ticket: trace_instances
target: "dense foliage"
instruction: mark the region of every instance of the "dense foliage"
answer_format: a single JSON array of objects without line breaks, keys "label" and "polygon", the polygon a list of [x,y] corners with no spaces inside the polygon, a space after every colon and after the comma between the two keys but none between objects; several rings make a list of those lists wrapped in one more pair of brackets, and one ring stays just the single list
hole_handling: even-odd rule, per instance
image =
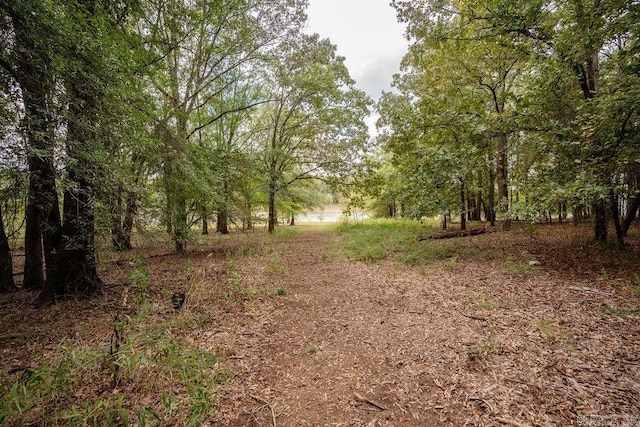
[{"label": "dense foliage", "polygon": [[305,0],[162,1],[134,0],[116,3],[98,0],[35,1],[13,0],[0,4],[0,123],[3,134],[1,172],[3,198],[0,269],[3,290],[14,289],[7,233],[24,233],[25,248],[24,288],[43,289],[37,303],[45,306],[60,295],[100,293],[101,283],[96,266],[96,236],[108,234],[116,250],[131,249],[132,228],[164,225],[174,240],[176,252],[184,251],[196,222],[202,222],[203,233],[208,233],[208,220],[215,216],[218,232],[228,233],[230,223],[250,229],[256,216],[268,211],[270,232],[278,222],[278,209],[290,215],[318,204],[320,183],[336,184],[336,178],[353,175],[368,138],[364,121],[372,101],[357,88],[331,42],[305,33]]},{"label": "dense foliage", "polygon": [[425,1],[397,1],[392,2],[413,43],[394,82],[396,91],[385,94],[379,104],[382,150],[374,194],[381,194],[377,204],[408,217],[460,214],[463,226],[465,219],[500,221],[506,227],[513,218],[536,220],[558,214],[561,221],[571,214],[575,221],[590,215],[595,221],[595,239],[607,240],[607,220],[613,220],[620,245],[640,205],[640,150],[638,104],[640,92],[640,56],[638,40],[640,10],[637,3],[628,1]]}]

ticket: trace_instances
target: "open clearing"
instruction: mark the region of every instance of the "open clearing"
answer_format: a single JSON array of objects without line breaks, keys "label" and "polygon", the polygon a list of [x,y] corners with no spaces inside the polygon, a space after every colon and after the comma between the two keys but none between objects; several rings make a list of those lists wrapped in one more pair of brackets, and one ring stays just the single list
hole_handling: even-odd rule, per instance
[{"label": "open clearing", "polygon": [[[339,235],[327,228],[301,226],[270,236],[257,232],[246,235],[212,236],[179,257],[160,247],[121,254],[102,255],[102,276],[107,285],[104,296],[83,301],[68,300],[41,311],[29,306],[35,294],[23,292],[0,296],[3,329],[0,342],[4,400],[10,384],[44,363],[55,364],[68,349],[105,348],[114,340],[114,325],[128,318],[127,336],[139,353],[147,350],[135,332],[157,327],[170,334],[172,340],[217,357],[216,385],[198,425],[276,426],[544,426],[640,424],[640,258],[638,230],[632,230],[628,252],[599,248],[588,242],[589,230],[568,225],[539,226],[535,234],[517,224],[511,231],[421,243],[447,249],[448,256],[414,265],[394,261],[392,254],[378,262],[349,260]],[[8,416],[6,422],[17,424],[77,424],[82,419],[69,416],[68,408],[121,395],[120,410],[148,409],[157,415],[147,424],[180,425],[188,422],[189,392],[176,379],[159,380],[159,369],[150,363],[117,378],[99,363],[92,368],[92,382],[76,387],[71,394],[42,399],[23,410],[19,421]],[[144,290],[144,311],[136,297],[137,278],[130,273],[141,265],[149,274]],[[179,290],[188,293],[184,307],[175,313],[171,307],[171,295]],[[168,410],[166,395],[175,396],[177,411]]]}]

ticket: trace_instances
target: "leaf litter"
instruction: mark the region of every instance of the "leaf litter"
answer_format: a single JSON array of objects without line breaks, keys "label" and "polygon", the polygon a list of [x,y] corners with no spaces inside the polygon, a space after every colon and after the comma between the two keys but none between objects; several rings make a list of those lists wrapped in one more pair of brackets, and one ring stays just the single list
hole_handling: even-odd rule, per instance
[{"label": "leaf litter", "polygon": [[[233,236],[213,236],[181,256],[165,252],[160,246],[112,256],[102,264],[102,276],[108,285],[103,296],[89,300],[66,300],[47,310],[33,310],[28,304],[35,294],[24,292],[0,296],[4,329],[0,338],[0,369],[6,382],[20,367],[34,366],[59,357],[61,341],[103,346],[110,339],[114,312],[122,309],[132,265],[144,265],[150,276],[146,291],[147,323],[167,324],[183,318],[179,339],[219,358],[219,367],[227,380],[219,382],[210,398],[213,409],[200,425],[265,426],[499,426],[553,426],[587,425],[588,420],[640,421],[640,298],[635,294],[640,238],[632,233],[627,252],[599,248],[588,241],[588,229],[559,225],[540,227],[535,239],[518,229],[456,239],[457,261],[433,261],[421,267],[385,260],[374,263],[350,261],[342,252],[340,237],[328,230],[302,227],[280,238],[259,233]],[[125,383],[118,392],[127,394],[126,407],[159,405],[158,389]],[[28,419],[37,425],[44,413],[61,411],[78,397],[69,397],[44,403]],[[180,312],[171,309],[171,295],[179,289],[188,295]],[[83,393],[103,394],[110,378],[104,377],[103,383],[84,389]],[[162,418],[165,425],[183,425],[184,413]],[[167,383],[179,398],[186,399],[178,384]],[[450,241],[423,243],[451,245]]]}]

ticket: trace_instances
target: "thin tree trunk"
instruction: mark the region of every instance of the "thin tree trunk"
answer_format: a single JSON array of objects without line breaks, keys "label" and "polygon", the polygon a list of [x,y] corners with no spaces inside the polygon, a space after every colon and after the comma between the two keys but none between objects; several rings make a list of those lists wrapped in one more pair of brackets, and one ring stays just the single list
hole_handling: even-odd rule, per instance
[{"label": "thin tree trunk", "polygon": [[640,207],[640,193],[628,202],[627,212],[621,226],[623,235],[626,236],[630,227],[633,222]]},{"label": "thin tree trunk", "polygon": [[467,205],[466,211],[467,215],[467,219],[468,221],[472,221],[475,219],[474,216],[475,209],[474,204],[474,198],[473,198],[471,193],[467,189],[466,193]]},{"label": "thin tree trunk", "polygon": [[481,221],[482,204],[483,204],[482,196],[483,176],[482,171],[478,171],[478,188],[476,204],[476,211],[475,215],[477,221]]},{"label": "thin tree trunk", "polygon": [[621,223],[619,215],[618,204],[618,199],[613,190],[614,189],[610,189],[610,207],[614,222],[616,232],[616,236],[619,248],[624,248],[624,234]]},{"label": "thin tree trunk", "polygon": [[0,292],[9,292],[15,290],[16,287],[13,276],[13,269],[11,252],[6,233],[2,216],[2,207],[0,202]]},{"label": "thin tree trunk", "polygon": [[186,249],[188,233],[186,203],[186,198],[182,195],[178,195],[174,208],[174,215],[172,220],[174,227],[173,234],[176,253],[183,253]]},{"label": "thin tree trunk", "polygon": [[489,219],[491,226],[495,226],[496,217],[495,202],[495,174],[490,171],[489,176],[490,180],[488,189],[489,189],[488,193],[489,200],[488,213],[490,217]]},{"label": "thin tree trunk", "polygon": [[464,181],[460,179],[460,200],[461,214],[460,216],[461,220],[461,224],[460,226],[461,230],[466,230],[466,209],[465,188]]},{"label": "thin tree trunk", "polygon": [[559,208],[558,219],[558,221],[561,225],[563,222],[563,205],[564,204],[560,203]]},{"label": "thin tree trunk", "polygon": [[123,189],[120,185],[116,192],[111,199],[110,211],[111,219],[111,236],[112,246],[116,251],[120,251],[124,250],[123,243],[123,237],[122,207]]},{"label": "thin tree trunk", "polygon": [[132,250],[132,234],[135,216],[136,215],[138,203],[137,202],[137,196],[132,190],[127,193],[127,198],[124,218],[122,227],[123,235],[122,245],[125,250]]},{"label": "thin tree trunk", "polygon": [[207,235],[209,234],[208,223],[209,216],[208,212],[206,208],[201,209],[202,225],[202,229],[201,234],[203,235]]},{"label": "thin tree trunk", "polygon": [[248,202],[246,205],[245,219],[247,231],[253,229],[252,214],[252,210],[251,206]]},{"label": "thin tree trunk", "polygon": [[507,143],[507,135],[502,135],[498,137],[498,145],[496,174],[498,191],[498,209],[500,213],[502,222],[501,226],[504,231],[510,229],[510,221],[507,217],[509,207],[507,177],[507,152],[508,148]]},{"label": "thin tree trunk", "polygon": [[277,214],[275,206],[276,186],[276,179],[274,175],[275,171],[275,164],[273,166],[269,180],[268,208],[268,232],[273,233],[277,224]]}]

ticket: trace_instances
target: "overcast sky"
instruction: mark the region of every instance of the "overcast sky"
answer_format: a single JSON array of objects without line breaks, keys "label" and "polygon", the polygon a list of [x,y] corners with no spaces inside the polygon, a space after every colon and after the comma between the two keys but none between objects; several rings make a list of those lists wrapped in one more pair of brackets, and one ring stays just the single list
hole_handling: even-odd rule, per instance
[{"label": "overcast sky", "polygon": [[393,74],[398,73],[400,61],[407,49],[407,42],[403,35],[404,27],[396,21],[395,11],[389,4],[391,0],[310,0],[307,12],[309,20],[309,31],[331,39],[332,43],[337,45],[339,54],[346,57],[346,64],[358,87],[377,100],[383,90],[389,91]]}]

